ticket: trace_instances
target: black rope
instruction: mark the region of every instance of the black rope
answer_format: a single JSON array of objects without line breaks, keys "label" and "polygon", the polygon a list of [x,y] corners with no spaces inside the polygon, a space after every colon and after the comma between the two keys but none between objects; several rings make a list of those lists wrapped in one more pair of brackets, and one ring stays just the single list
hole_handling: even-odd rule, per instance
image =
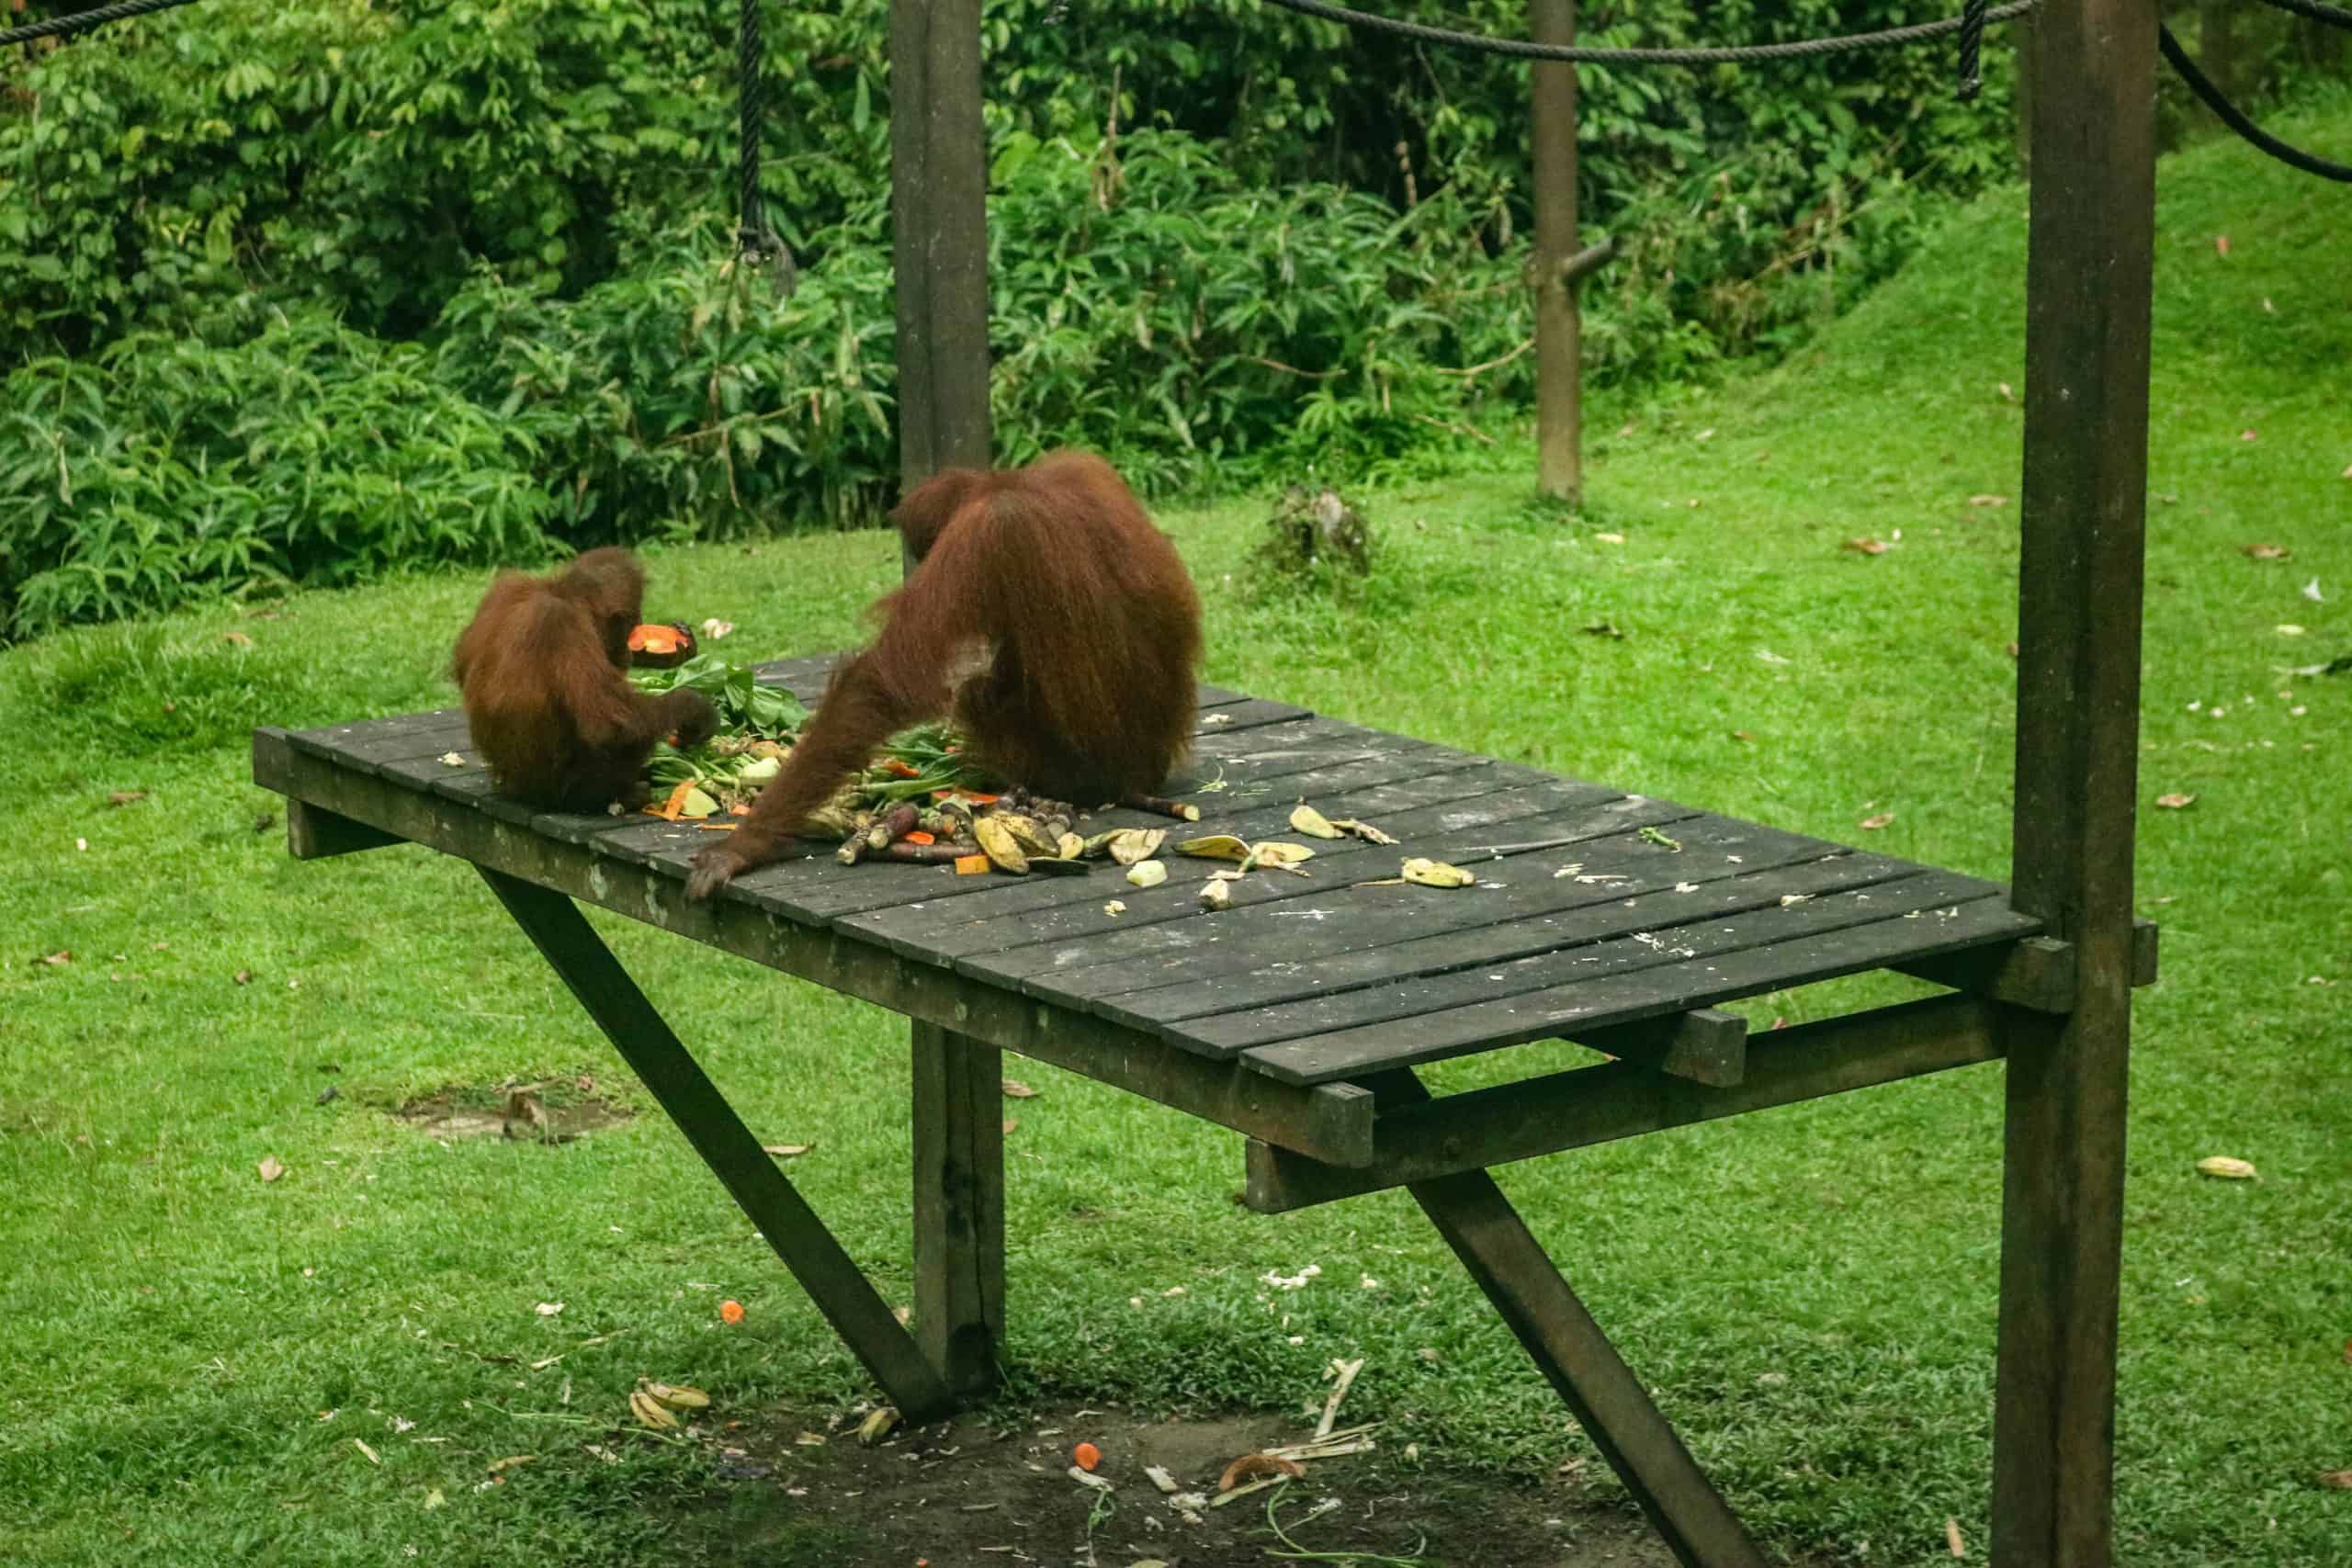
[{"label": "black rope", "polygon": [[2265,132],[2233,104],[2198,68],[2168,28],[2160,25],[2159,42],[2160,51],[2199,98],[2236,134],[2266,153],[2302,172],[2334,181],[2352,183],[2352,167],[2306,152]]},{"label": "black rope", "polygon": [[2322,0],[2264,0],[2265,4],[2328,26],[2352,30],[2352,10],[2325,3]]},{"label": "black rope", "polygon": [[740,262],[748,272],[773,266],[777,298],[788,297],[797,286],[797,269],[788,247],[766,220],[761,185],[761,137],[763,117],[763,44],[758,0],[741,0],[739,47],[740,219],[737,239]]},{"label": "black rope", "polygon": [[1958,39],[1958,96],[1962,103],[1975,99],[1981,89],[1981,41],[1987,20],[1989,0],[1966,0]]},{"label": "black rope", "polygon": [[[1283,8],[1355,28],[1511,58],[1587,63],[1693,65],[1749,62],[1824,56],[1851,51],[1910,43],[1959,31],[1968,24],[1965,16],[1869,33],[1768,44],[1695,48],[1620,48],[1547,44],[1442,28],[1354,11],[1324,0],[1270,0]],[[2009,21],[2032,10],[2039,0],[2012,0],[1984,12],[1985,23]]]},{"label": "black rope", "polygon": [[193,0],[120,0],[86,12],[29,23],[0,31],[0,47],[23,43],[47,37],[65,37],[84,32],[112,22],[173,8]]}]

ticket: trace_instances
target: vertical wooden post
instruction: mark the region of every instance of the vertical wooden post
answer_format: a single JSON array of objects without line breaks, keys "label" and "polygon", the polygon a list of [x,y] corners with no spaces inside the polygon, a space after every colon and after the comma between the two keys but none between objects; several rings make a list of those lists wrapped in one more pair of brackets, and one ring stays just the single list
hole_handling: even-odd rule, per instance
[{"label": "vertical wooden post", "polygon": [[[991,457],[986,213],[987,163],[979,0],[892,0],[890,17],[892,192],[901,488],[910,490],[945,468],[989,466]],[[956,1396],[967,1399],[986,1393],[995,1383],[1003,1322],[1003,1187],[1000,1052],[960,1034],[916,1022],[912,1027],[913,1209],[917,1342]]]},{"label": "vertical wooden post", "polygon": [[912,1026],[915,1309],[916,1340],[954,1394],[964,1399],[984,1394],[995,1385],[1004,1320],[1004,1233],[1001,1053],[997,1048],[919,1021]]},{"label": "vertical wooden post", "polygon": [[2015,51],[2014,104],[2016,116],[2016,144],[2019,172],[2030,175],[2035,82],[2033,14],[2029,11],[2008,23]]},{"label": "vertical wooden post", "polygon": [[2015,1568],[2102,1568],[2110,1561],[2113,1413],[2124,1156],[2153,250],[2157,7],[2154,0],[2048,0],[2037,15],[2029,275],[2013,897],[2077,951],[2075,1010],[2058,1019],[2003,1012],[2009,1061],[1991,1557]]},{"label": "vertical wooden post", "polygon": [[[1532,256],[1538,392],[1537,428],[1540,492],[1577,505],[1581,501],[1580,322],[1577,290],[1562,271],[1577,249],[1577,67],[1567,62],[1537,62],[1531,68],[1534,241]],[[1573,45],[1576,33],[1575,0],[1530,0],[1531,37],[1540,43]]]},{"label": "vertical wooden post", "polygon": [[978,0],[892,0],[890,17],[892,192],[901,484],[909,489],[945,467],[986,467],[989,458],[986,197],[987,152],[982,114],[980,14]]}]

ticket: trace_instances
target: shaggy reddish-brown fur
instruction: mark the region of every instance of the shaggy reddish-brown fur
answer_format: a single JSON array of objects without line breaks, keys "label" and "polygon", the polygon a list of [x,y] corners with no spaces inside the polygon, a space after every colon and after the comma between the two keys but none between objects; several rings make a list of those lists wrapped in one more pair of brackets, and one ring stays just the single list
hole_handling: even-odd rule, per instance
[{"label": "shaggy reddish-brown fur", "polygon": [[808,818],[895,732],[926,719],[951,715],[975,761],[1009,780],[1057,798],[1090,803],[1158,789],[1186,750],[1196,711],[1195,670],[1201,648],[1199,599],[1179,556],[1110,465],[1091,455],[1059,452],[1020,470],[944,472],[909,493],[892,517],[917,565],[903,585],[874,606],[883,626],[875,644],[841,666],[782,773],[763,790],[740,829],[695,857],[689,897],[704,898],[736,874],[776,858]]},{"label": "shaggy reddish-brown fur", "polygon": [[626,677],[628,636],[639,620],[644,581],[640,564],[626,549],[602,548],[582,555],[565,571],[545,578],[502,572],[457,644],[453,665],[473,739],[502,794],[558,810],[598,811],[616,799],[632,808],[647,799],[641,771],[654,744],[674,732],[685,745],[706,740],[718,726],[717,711],[702,694],[680,688],[657,697],[639,692]]}]

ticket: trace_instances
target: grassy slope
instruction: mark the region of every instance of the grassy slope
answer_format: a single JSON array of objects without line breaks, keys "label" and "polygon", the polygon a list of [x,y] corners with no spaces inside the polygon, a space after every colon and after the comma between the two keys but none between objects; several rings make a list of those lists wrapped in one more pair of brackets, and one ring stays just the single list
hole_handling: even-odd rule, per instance
[{"label": "grassy slope", "polygon": [[[582,1451],[639,1372],[705,1383],[731,1408],[854,1395],[859,1374],[658,1117],[556,1151],[490,1142],[442,1148],[381,1113],[409,1096],[521,1074],[626,1075],[462,867],[409,850],[298,867],[253,819],[272,802],[243,782],[243,730],[441,704],[441,654],[478,584],[435,579],[297,600],[275,621],[217,614],[62,637],[0,660],[7,731],[36,739],[0,762],[0,1153],[1,1493],[11,1550],[45,1562],[379,1562],[409,1547],[439,1562],[538,1550],[565,1562],[625,1561],[662,1534],[660,1501],[695,1484],[701,1461],[647,1441],[607,1466]],[[2143,798],[2189,790],[2197,806],[2143,820],[2142,903],[2166,923],[2166,980],[2141,1006],[2125,1298],[2120,1539],[2135,1564],[2317,1563],[2341,1557],[2352,1495],[2315,1489],[2313,1472],[2350,1465],[2344,1027],[2352,973],[2345,780],[2352,679],[2283,681],[2274,668],[2351,649],[2351,296],[2341,199],[2224,143],[2164,168]],[[1170,515],[1211,602],[1214,677],[1371,721],[1836,837],[1892,808],[1871,846],[1996,875],[2005,872],[2016,509],[1966,503],[2015,487],[2022,200],[1992,198],[1802,362],[1603,443],[1585,528],[1521,507],[1518,479],[1475,479],[1371,498],[1390,545],[1374,583],[1343,602],[1255,599],[1239,580],[1255,507]],[[1985,1069],[1515,1168],[1506,1182],[1737,1502],[1775,1543],[1894,1565],[1937,1560],[1947,1514],[1984,1537],[1997,1202],[1997,1071]],[[1440,1463],[1505,1461],[1538,1477],[1587,1448],[1401,1196],[1268,1222],[1233,1208],[1238,1150],[1230,1137],[1040,1067],[1041,1098],[1012,1108],[1013,1354],[1023,1382],[1167,1404],[1295,1405],[1333,1353],[1371,1357],[1350,1411],[1390,1417]],[[820,1144],[793,1174],[896,1300],[907,1297],[902,1029],[870,1010],[599,918],[763,1136]],[[733,615],[739,658],[837,646],[896,557],[872,535],[672,553],[655,566],[659,608]],[[1898,987],[1869,981],[1763,1007],[1799,1019]],[[2254,1158],[2261,1184],[2201,1182],[2190,1162],[2216,1151]],[[2352,144],[2352,107],[2286,123],[2312,144]],[[1323,1279],[1269,1305],[1256,1275],[1312,1261]],[[512,1484],[479,1490],[487,1460],[540,1453]],[[1838,542],[1901,529],[1898,547],[1866,560]],[[2292,547],[2286,566],[2246,559],[2255,539]],[[743,1328],[718,1325],[722,1293],[749,1304]]]}]

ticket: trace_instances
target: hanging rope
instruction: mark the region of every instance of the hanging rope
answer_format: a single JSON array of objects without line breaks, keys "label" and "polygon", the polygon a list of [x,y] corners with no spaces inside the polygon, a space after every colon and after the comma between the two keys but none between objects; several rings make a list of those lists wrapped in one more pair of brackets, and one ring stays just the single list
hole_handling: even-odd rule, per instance
[{"label": "hanging rope", "polygon": [[[1546,44],[1437,28],[1351,10],[1325,0],[1272,0],[1272,4],[1298,13],[1359,29],[1510,58],[1585,63],[1704,65],[1819,57],[1865,49],[1907,44],[1960,31],[1969,24],[1966,16],[1869,33],[1757,45],[1686,48],[1622,48]],[[2039,0],[2012,0],[1984,11],[1984,24],[2011,20],[2031,11]]]},{"label": "hanging rope", "polygon": [[1987,20],[1989,0],[1966,0],[1959,33],[1958,49],[1958,98],[1964,103],[1975,99],[1981,89],[1981,41]]},{"label": "hanging rope", "polygon": [[2197,66],[2166,27],[2160,26],[2159,45],[2162,53],[2193,92],[2233,131],[2261,151],[2298,170],[2333,181],[2352,183],[2352,167],[2306,152],[2265,132],[2232,103]]},{"label": "hanging rope", "polygon": [[23,43],[48,37],[66,37],[85,32],[104,25],[189,4],[193,0],[120,0],[87,12],[29,23],[0,31],[0,47]]},{"label": "hanging rope", "polygon": [[748,273],[772,267],[776,298],[788,298],[797,287],[797,267],[788,247],[767,220],[761,186],[761,134],[763,118],[763,45],[758,0],[741,0],[739,44],[740,220],[737,239],[740,263]]},{"label": "hanging rope", "polygon": [[2352,30],[2352,10],[2325,3],[2322,0],[2263,0],[2267,4],[2278,9],[2297,15],[2327,26]]}]

